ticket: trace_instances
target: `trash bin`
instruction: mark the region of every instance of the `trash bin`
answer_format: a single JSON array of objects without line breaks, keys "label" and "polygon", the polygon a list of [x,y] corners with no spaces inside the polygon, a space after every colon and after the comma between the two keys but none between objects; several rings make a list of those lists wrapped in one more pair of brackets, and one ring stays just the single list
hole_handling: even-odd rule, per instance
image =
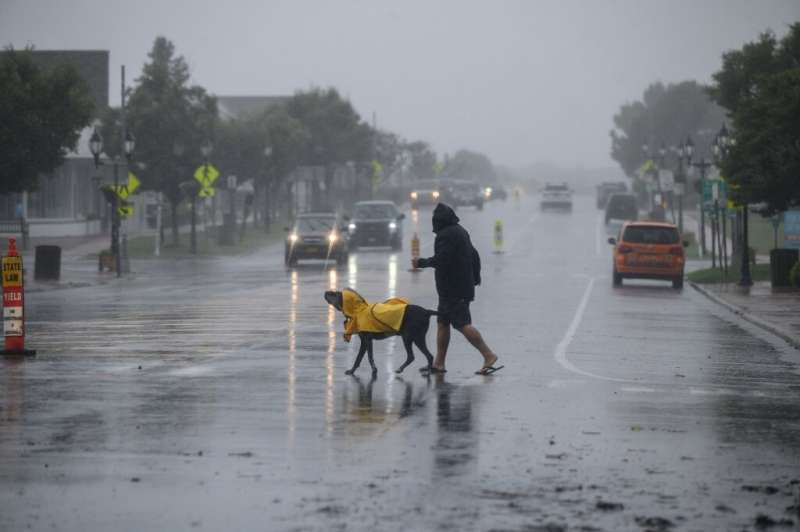
[{"label": "trash bin", "polygon": [[791,269],[798,260],[800,253],[799,249],[778,248],[770,251],[770,275],[772,287],[786,287],[791,286],[790,275]]},{"label": "trash bin", "polygon": [[35,274],[34,276],[36,280],[60,280],[61,249],[59,246],[51,245],[40,245],[35,247]]}]

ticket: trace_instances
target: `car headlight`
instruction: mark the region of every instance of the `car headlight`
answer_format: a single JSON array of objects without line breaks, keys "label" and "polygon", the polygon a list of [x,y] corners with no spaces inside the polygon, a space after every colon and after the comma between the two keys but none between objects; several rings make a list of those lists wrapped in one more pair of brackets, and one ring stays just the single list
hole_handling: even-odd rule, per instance
[{"label": "car headlight", "polygon": [[484,192],[486,198],[490,198],[492,194],[492,189],[491,187],[487,187]]},{"label": "car headlight", "polygon": [[438,199],[440,195],[441,194],[437,191],[434,191],[432,192],[432,196],[434,199]]},{"label": "car headlight", "polygon": [[392,231],[396,231],[397,227],[397,226],[396,222],[390,222],[388,225],[389,230]]},{"label": "car headlight", "polygon": [[355,223],[349,223],[348,228],[349,231],[355,231],[357,226],[356,225]]},{"label": "car headlight", "polygon": [[297,234],[295,233],[293,233],[289,235],[289,238],[290,242],[294,243],[297,242],[299,238]]},{"label": "car headlight", "polygon": [[331,244],[335,243],[338,239],[338,235],[335,233],[331,233],[328,235],[328,239]]},{"label": "car headlight", "polygon": [[411,199],[416,199],[418,198],[418,194],[415,190],[414,192],[411,192],[410,195]]}]

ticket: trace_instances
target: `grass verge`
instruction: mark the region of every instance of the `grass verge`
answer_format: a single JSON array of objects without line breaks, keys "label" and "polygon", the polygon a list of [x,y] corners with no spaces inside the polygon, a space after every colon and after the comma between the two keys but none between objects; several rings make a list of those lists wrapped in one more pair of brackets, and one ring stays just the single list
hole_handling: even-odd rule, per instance
[{"label": "grass verge", "polygon": [[[210,231],[207,236],[202,230],[197,232],[197,257],[208,257],[245,254],[282,240],[285,235],[282,223],[272,223],[268,233],[262,226],[248,226],[242,239],[238,239],[238,230],[234,245],[220,245],[218,240],[216,231]],[[130,258],[142,259],[146,258],[159,259],[170,259],[193,256],[190,252],[190,234],[181,232],[178,245],[173,244],[171,233],[165,231],[166,243],[162,244],[159,258],[154,256],[155,242],[155,235],[139,236],[128,240],[128,253]]]},{"label": "grass verge", "polygon": [[[740,279],[740,269],[738,265],[731,265],[728,269],[728,276],[724,276],[720,268],[708,268],[694,271],[687,274],[688,280],[699,284],[727,283],[738,283]],[[766,281],[770,280],[770,265],[767,263],[751,266],[751,277],[753,281]]]}]

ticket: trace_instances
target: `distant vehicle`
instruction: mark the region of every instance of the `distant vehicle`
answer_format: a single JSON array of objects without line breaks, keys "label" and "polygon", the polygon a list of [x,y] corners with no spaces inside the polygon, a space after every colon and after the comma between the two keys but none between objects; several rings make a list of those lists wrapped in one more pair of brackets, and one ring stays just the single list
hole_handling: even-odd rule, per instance
[{"label": "distant vehicle", "polygon": [[572,208],[572,191],[566,183],[562,184],[555,184],[547,183],[541,194],[540,209],[544,210],[548,208],[553,208],[571,210]]},{"label": "distant vehicle", "polygon": [[505,188],[501,184],[497,183],[490,186],[486,186],[484,190],[484,194],[486,201],[497,200],[501,200],[506,201],[508,194]]},{"label": "distant vehicle", "polygon": [[343,264],[347,262],[349,252],[346,234],[342,232],[339,226],[339,219],[334,213],[308,213],[298,215],[292,228],[286,228],[288,233],[285,243],[285,265],[290,266],[295,265],[301,259],[315,259],[336,260],[337,264]]},{"label": "distant vehicle", "polygon": [[638,209],[636,196],[629,194],[612,194],[608,200],[605,210],[605,222],[606,226],[616,224],[621,227],[623,221],[634,221],[638,219]]},{"label": "distant vehicle", "polygon": [[604,182],[596,187],[596,205],[598,209],[604,209],[611,195],[619,193],[626,193],[628,190],[625,182]]},{"label": "distant vehicle", "polygon": [[409,196],[412,209],[416,209],[420,206],[425,205],[434,205],[440,201],[444,201],[442,192],[443,184],[442,180],[420,180],[413,183]]},{"label": "distant vehicle", "polygon": [[403,234],[402,221],[405,217],[404,213],[399,213],[394,203],[390,201],[363,201],[355,204],[353,208],[353,215],[349,222],[348,228],[349,236],[349,248],[353,250],[363,246],[390,246],[394,250],[402,250]]},{"label": "distant vehicle", "polygon": [[674,289],[681,289],[683,285],[686,242],[681,242],[678,229],[674,224],[638,221],[624,223],[619,238],[608,238],[609,243],[615,246],[613,251],[612,268],[613,286],[621,286],[624,278],[639,279],[658,279],[671,281]]},{"label": "distant vehicle", "polygon": [[473,206],[479,210],[483,209],[485,197],[483,188],[476,182],[461,180],[448,180],[445,187],[446,196],[452,207]]}]

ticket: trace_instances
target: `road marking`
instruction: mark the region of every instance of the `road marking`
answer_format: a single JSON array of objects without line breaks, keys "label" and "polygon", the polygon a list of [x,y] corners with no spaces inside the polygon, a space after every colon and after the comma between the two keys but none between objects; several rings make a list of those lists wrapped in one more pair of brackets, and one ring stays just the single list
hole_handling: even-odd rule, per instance
[{"label": "road marking", "polygon": [[574,338],[581,321],[587,305],[594,285],[595,278],[591,277],[573,318],[564,336],[557,346],[554,352],[554,358],[563,368],[574,373],[601,380],[620,382],[627,382],[623,379],[604,376],[585,371],[572,364],[567,358],[567,349]]}]

